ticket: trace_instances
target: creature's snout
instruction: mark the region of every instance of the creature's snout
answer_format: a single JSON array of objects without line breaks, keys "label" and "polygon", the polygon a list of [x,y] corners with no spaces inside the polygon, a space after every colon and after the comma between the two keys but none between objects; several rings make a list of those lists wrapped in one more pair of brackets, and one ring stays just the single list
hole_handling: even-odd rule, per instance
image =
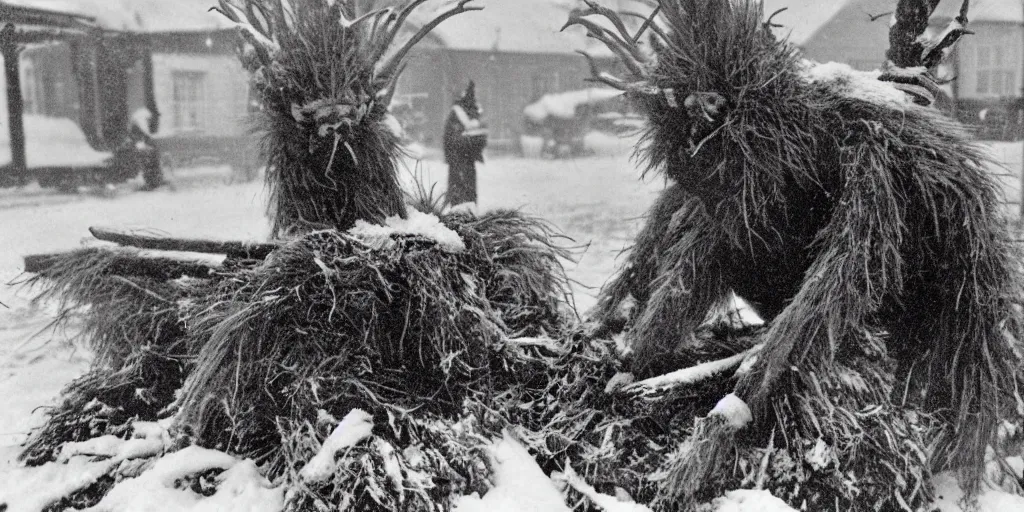
[{"label": "creature's snout", "polygon": [[714,122],[720,115],[728,103],[725,97],[715,92],[695,92],[688,95],[682,104],[691,117],[704,119],[709,122]]},{"label": "creature's snout", "polygon": [[365,94],[361,94],[359,98],[350,98],[314,101],[301,106],[296,104],[292,104],[292,117],[300,124],[313,123],[316,127],[317,133],[320,137],[337,136],[346,130],[342,128],[350,128],[361,123],[374,110],[375,102]]}]

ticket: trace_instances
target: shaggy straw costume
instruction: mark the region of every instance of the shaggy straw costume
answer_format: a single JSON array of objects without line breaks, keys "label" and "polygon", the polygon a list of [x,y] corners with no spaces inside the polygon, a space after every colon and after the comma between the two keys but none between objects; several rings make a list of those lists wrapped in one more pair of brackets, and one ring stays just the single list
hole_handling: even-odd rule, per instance
[{"label": "shaggy straw costume", "polygon": [[[220,11],[236,23],[243,37],[243,58],[263,107],[256,124],[263,130],[275,241],[257,246],[168,239],[94,231],[97,237],[123,245],[31,258],[34,283],[59,300],[64,318],[81,317],[87,339],[98,354],[90,374],[70,384],[48,422],[33,435],[22,456],[33,465],[55,460],[70,443],[105,435],[128,437],[135,421],[165,420],[171,426],[169,452],[192,443],[256,461],[268,478],[286,486],[288,510],[319,510],[350,505],[359,510],[447,511],[454,496],[488,490],[489,460],[483,448],[508,425],[489,407],[505,408],[519,394],[506,392],[544,375],[546,364],[529,340],[560,334],[566,322],[567,287],[560,261],[569,254],[552,244],[558,236],[543,223],[506,210],[481,214],[435,211],[437,218],[406,208],[396,175],[399,152],[385,111],[408,48],[448,16],[476,8],[466,0],[452,2],[399,49],[390,47],[420,0],[356,17],[349,1],[307,0],[293,2],[248,0],[221,3]],[[303,471],[339,421],[356,408],[368,412],[375,427],[370,438],[343,453],[326,471]],[[131,477],[149,466],[132,463],[73,493],[54,506],[95,505],[118,479]],[[225,254],[223,262],[158,252],[167,249]],[[195,490],[217,485],[210,473],[200,472],[185,479]],[[437,205],[427,196],[415,200],[421,206]]]},{"label": "shaggy straw costume", "polygon": [[929,469],[953,469],[972,493],[982,478],[986,445],[995,445],[997,427],[1004,421],[1020,421],[1015,398],[1019,366],[1016,340],[1020,339],[1018,256],[1000,215],[995,186],[986,172],[987,159],[958,126],[934,110],[915,105],[894,87],[847,68],[800,62],[791,46],[774,38],[758,3],[750,0],[665,0],[659,3],[663,22],[651,26],[653,55],[638,47],[626,32],[600,26],[584,16],[603,13],[615,23],[619,18],[595,6],[571,19],[614,50],[634,77],[625,81],[595,70],[596,79],[625,90],[650,117],[639,155],[651,170],[663,172],[672,182],[656,203],[625,267],[606,288],[594,317],[599,325],[612,326],[627,297],[637,303],[626,330],[634,372],[644,377],[671,369],[658,364],[666,354],[698,354],[690,334],[733,291],[750,302],[771,325],[763,336],[764,348],[746,362],[733,392],[752,409],[754,424],[743,431],[721,410],[697,422],[695,433],[672,458],[658,503],[667,509],[714,492],[734,471],[737,454],[734,436],[741,435],[756,446],[785,446],[796,463],[821,440],[822,470],[839,465],[827,487],[857,486],[856,492],[823,492],[810,486],[782,495],[793,503],[869,510],[920,502]]}]

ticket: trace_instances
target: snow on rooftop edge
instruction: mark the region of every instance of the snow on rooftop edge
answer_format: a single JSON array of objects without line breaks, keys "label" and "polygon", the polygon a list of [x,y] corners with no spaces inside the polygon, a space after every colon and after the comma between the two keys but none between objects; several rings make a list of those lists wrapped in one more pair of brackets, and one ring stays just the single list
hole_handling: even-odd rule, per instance
[{"label": "snow on rooftop edge", "polygon": [[10,4],[86,15],[96,18],[98,24],[105,29],[156,33],[161,32],[183,32],[216,30],[230,28],[229,19],[208,10],[216,4],[215,0],[10,0],[4,0]]}]

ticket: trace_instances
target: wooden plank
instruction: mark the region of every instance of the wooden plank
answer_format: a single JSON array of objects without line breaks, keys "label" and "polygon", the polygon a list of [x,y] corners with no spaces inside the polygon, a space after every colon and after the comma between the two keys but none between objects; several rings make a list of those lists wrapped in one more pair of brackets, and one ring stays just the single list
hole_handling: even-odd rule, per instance
[{"label": "wooden plank", "polygon": [[260,243],[236,241],[216,241],[212,240],[158,237],[90,226],[89,230],[96,239],[143,249],[190,252],[213,254],[224,254],[231,258],[252,259],[260,260],[265,258],[280,246],[273,243]]},{"label": "wooden plank", "polygon": [[[176,279],[185,276],[200,278],[209,278],[217,268],[200,262],[164,257],[158,257],[122,253],[116,254],[106,267],[105,274],[123,276],[144,277],[163,281]],[[53,253],[28,255],[23,258],[25,272],[46,275],[48,271],[72,253]]]}]

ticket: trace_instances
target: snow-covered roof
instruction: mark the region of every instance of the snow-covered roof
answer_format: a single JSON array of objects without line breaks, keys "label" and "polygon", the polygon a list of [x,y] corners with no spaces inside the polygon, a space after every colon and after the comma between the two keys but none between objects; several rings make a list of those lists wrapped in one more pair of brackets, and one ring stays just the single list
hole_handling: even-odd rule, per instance
[{"label": "snow-covered roof", "polygon": [[215,12],[207,11],[216,4],[216,0],[3,0],[10,4],[87,15],[95,18],[98,25],[104,28],[115,30],[126,30],[142,32],[191,32],[215,30],[231,27],[227,20]]},{"label": "snow-covered roof", "polygon": [[[968,15],[969,22],[993,22],[1024,23],[1024,0],[970,0]],[[962,0],[941,0],[934,17],[952,18],[958,15]]]}]

